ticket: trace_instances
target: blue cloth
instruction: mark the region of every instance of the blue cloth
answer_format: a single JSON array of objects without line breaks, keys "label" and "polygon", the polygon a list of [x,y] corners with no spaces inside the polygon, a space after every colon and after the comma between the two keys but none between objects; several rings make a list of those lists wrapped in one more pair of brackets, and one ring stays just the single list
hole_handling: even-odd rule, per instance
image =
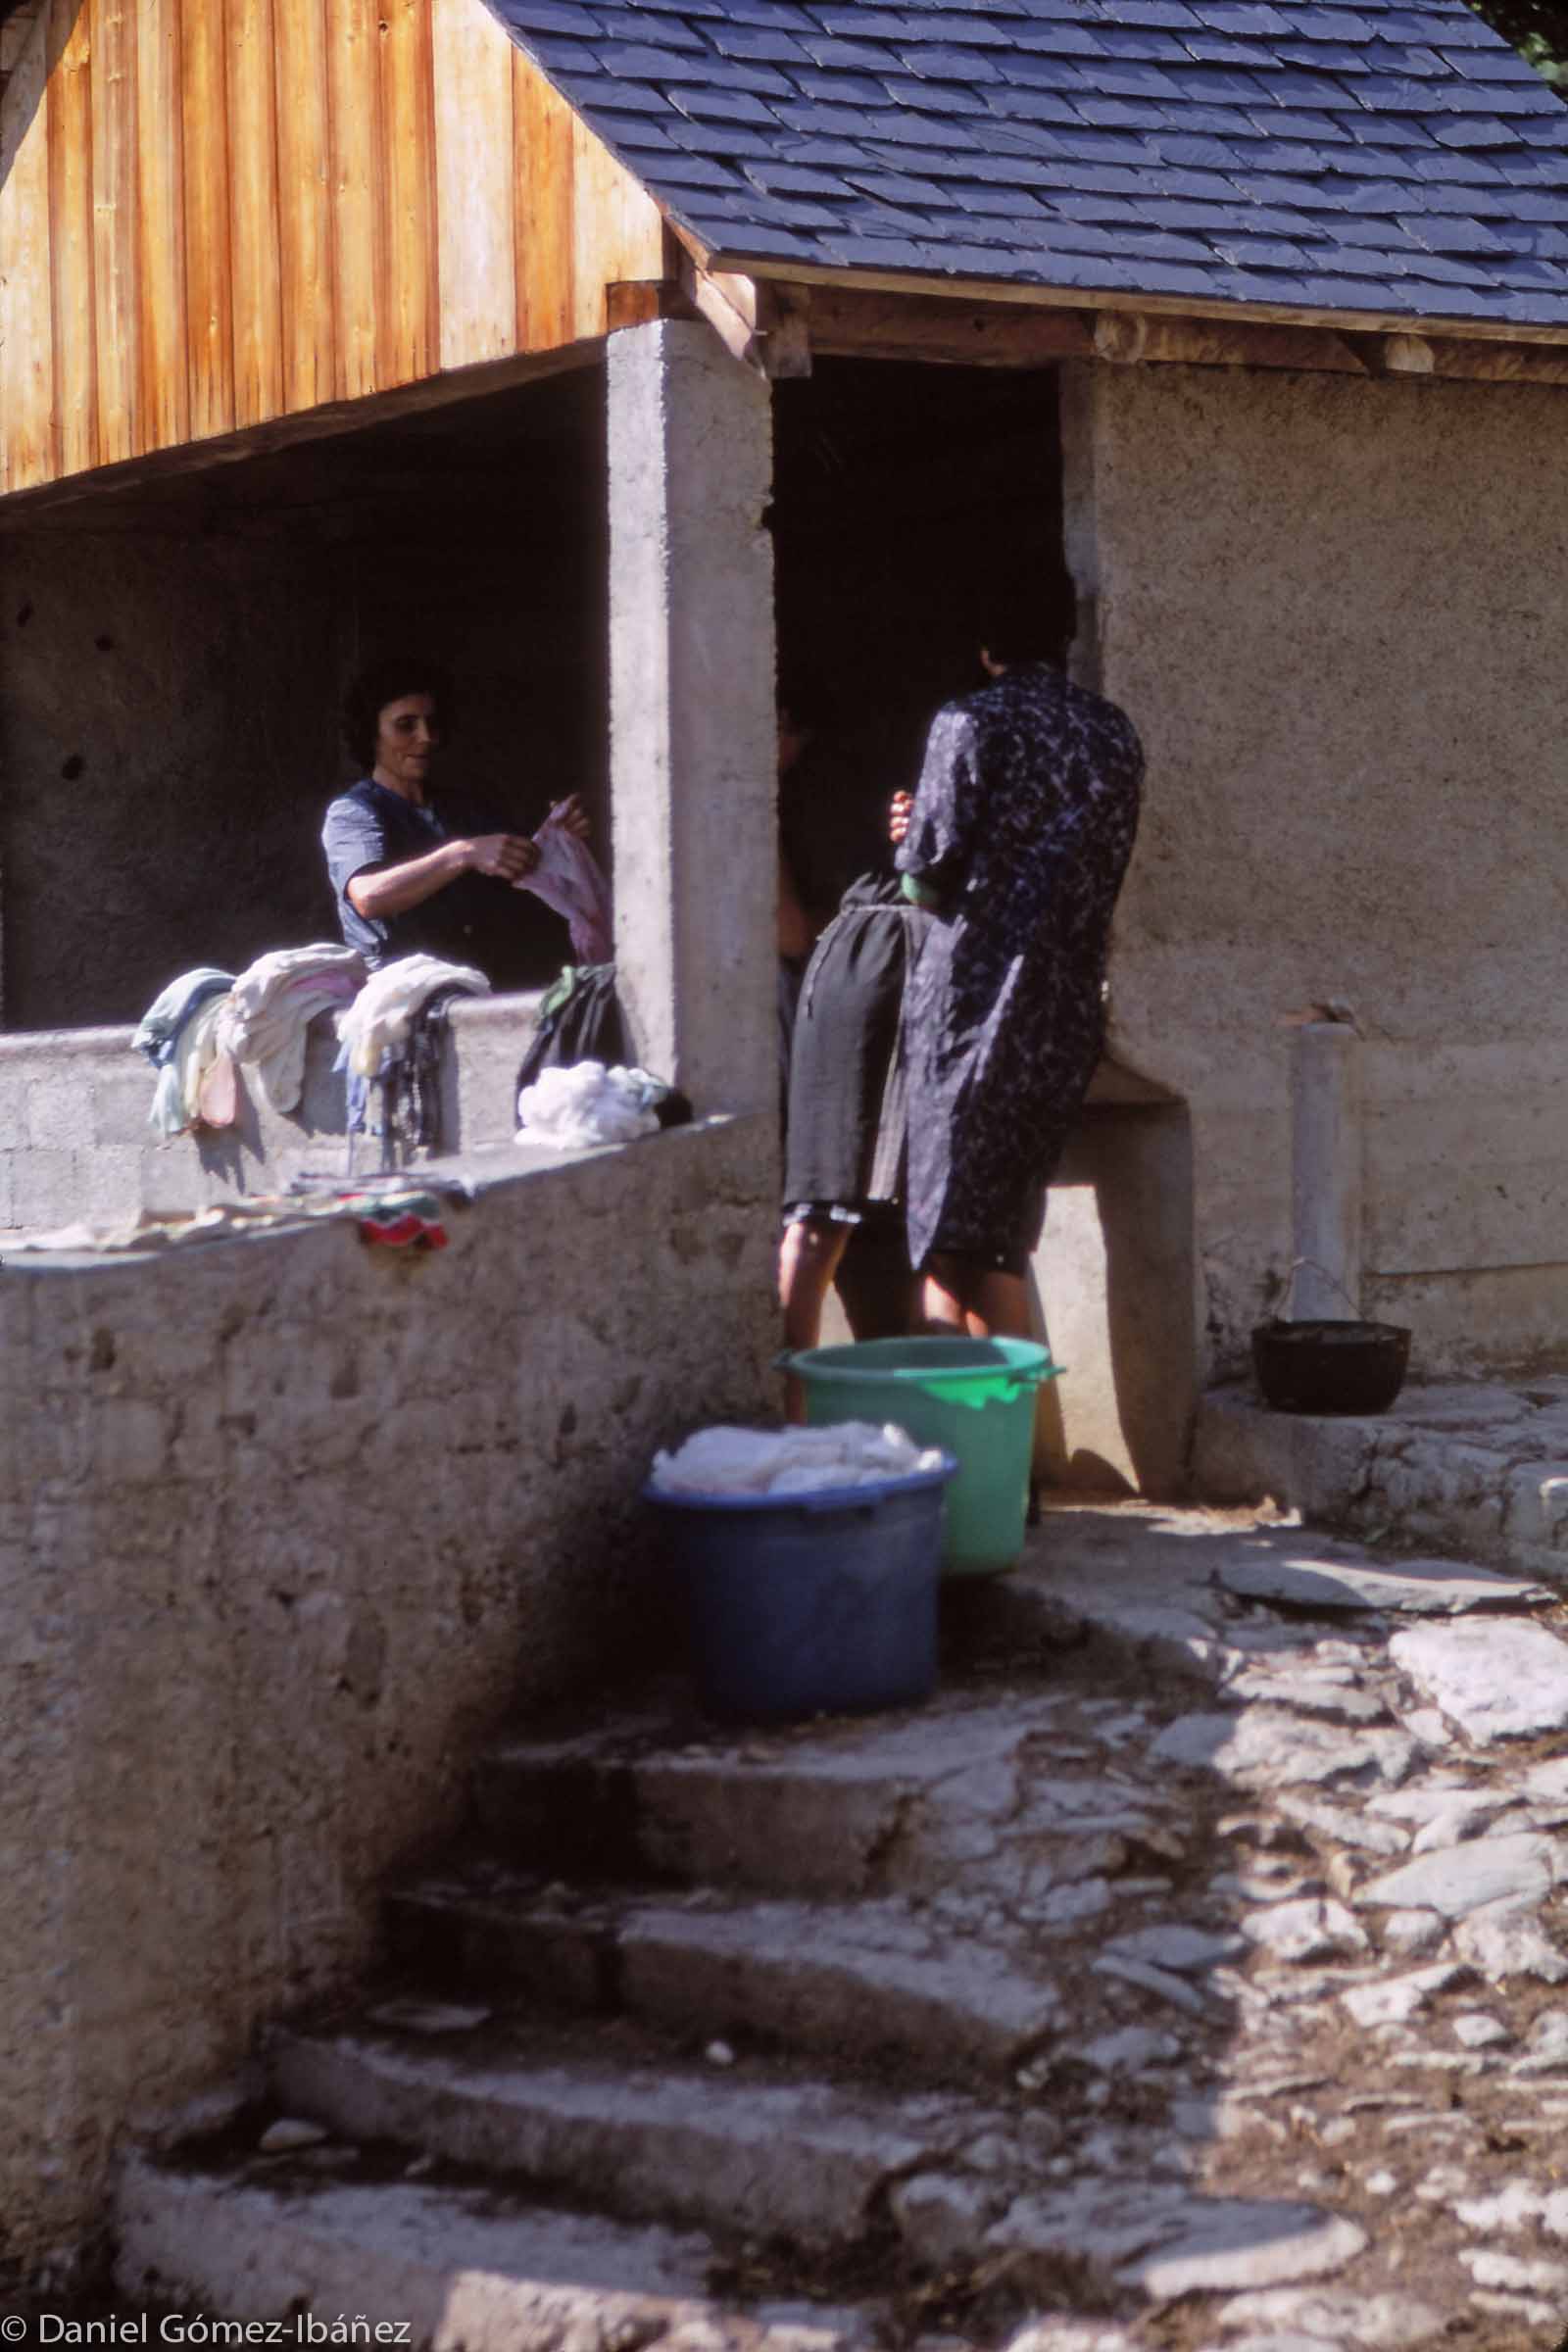
[{"label": "blue cloth", "polygon": [[540,901],[495,877],[464,873],[407,912],[372,920],[359,913],[346,895],[355,876],[422,857],[448,840],[521,828],[501,818],[478,800],[442,791],[421,807],[367,777],[330,802],[320,834],[343,938],[373,968],[417,951],[481,969],[497,991],[532,986],[561,967],[565,927]]},{"label": "blue cloth", "polygon": [[213,967],[196,967],[169,984],[146,1012],[132,1040],[133,1049],[143,1053],[156,1067],[163,1068],[173,1059],[182,1028],[203,1003],[232,987],[235,975]]}]

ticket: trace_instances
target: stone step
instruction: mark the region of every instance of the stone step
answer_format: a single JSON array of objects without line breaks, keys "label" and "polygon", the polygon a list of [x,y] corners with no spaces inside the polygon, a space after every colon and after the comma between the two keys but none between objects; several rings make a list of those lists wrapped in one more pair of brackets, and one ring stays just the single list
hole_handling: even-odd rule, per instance
[{"label": "stone step", "polygon": [[[123,2167],[117,2191],[117,2285],[129,2298],[232,2321],[287,2321],[289,2343],[347,2341],[428,2345],[436,2352],[603,2352],[656,2342],[673,2352],[846,2352],[871,2344],[870,2328],[851,2311],[800,2301],[736,2311],[713,2300],[708,2285],[714,2248],[706,2236],[530,2205],[497,2182],[452,2184],[403,2179],[365,2180],[265,2161],[220,2171],[183,2171],[134,2155]],[[352,2160],[354,2150],[324,2148],[313,2155]],[[311,2337],[301,2311],[321,2330]]]},{"label": "stone step", "polygon": [[561,1878],[739,1886],[783,1896],[858,1897],[970,1888],[1027,1899],[1062,1878],[1167,1864],[1186,1850],[1189,1817],[1175,1793],[1134,1782],[1116,1748],[1150,1732],[1150,1719],[1102,1700],[1083,1706],[1070,1691],[1036,1689],[980,1698],[947,1692],[922,1711],[745,1738],[715,1737],[677,1747],[639,1743],[612,1729],[569,1740],[507,1740],[481,1761],[474,1793],[483,1838],[504,1856]]},{"label": "stone step", "polygon": [[1267,1496],[1319,1525],[1543,1579],[1559,1589],[1568,1587],[1568,1379],[1544,1376],[1509,1385],[1478,1382],[1407,1387],[1389,1413],[1374,1417],[1301,1415],[1272,1412],[1243,1388],[1214,1389],[1201,1399],[1195,1438],[1194,1485],[1206,1500],[1228,1504],[1254,1503]]},{"label": "stone step", "polygon": [[384,2034],[279,2034],[270,2055],[271,2088],[284,2113],[312,2119],[354,2144],[388,2142],[528,2184],[535,2191],[626,2218],[787,2238],[814,2247],[857,2242],[882,2226],[889,2191],[924,2167],[950,2167],[965,2144],[1011,2128],[1011,2119],[953,2092],[898,2097],[781,2076],[743,2062],[727,2069],[629,2063],[624,2052],[595,2055],[590,2042],[540,2062],[530,2057],[531,2034],[494,2025],[440,2051]]},{"label": "stone step", "polygon": [[961,1934],[951,1916],[896,1897],[842,1904],[759,1899],[706,1892],[677,1901],[636,1890],[576,1890],[513,1879],[490,1863],[425,1882],[397,1892],[387,1906],[394,1958],[424,1981],[462,1988],[501,1986],[581,2014],[624,2013],[700,2045],[716,2035],[833,2057],[866,2070],[896,2062],[904,2074],[930,2080],[982,2072],[1007,2079],[1043,2038],[1060,2032],[1065,2005],[1048,1972],[1041,1936],[1021,1937],[999,1917],[988,1936]]}]

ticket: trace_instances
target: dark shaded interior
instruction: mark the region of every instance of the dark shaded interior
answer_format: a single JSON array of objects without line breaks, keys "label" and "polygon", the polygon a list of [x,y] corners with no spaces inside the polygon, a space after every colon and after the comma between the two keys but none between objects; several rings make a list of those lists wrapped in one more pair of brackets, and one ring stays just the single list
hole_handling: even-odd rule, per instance
[{"label": "dark shaded interior", "polygon": [[811,724],[811,743],[783,793],[786,845],[804,896],[816,915],[829,913],[850,878],[887,859],[886,808],[893,791],[914,785],[926,727],[940,703],[985,682],[977,658],[984,617],[998,591],[1058,632],[1070,614],[1063,555],[1057,381],[1052,372],[825,359],[808,377],[776,386],[775,537],[781,695]]},{"label": "dark shaded interior", "polygon": [[[174,974],[204,962],[237,970],[265,950],[338,936],[318,841],[324,803],[355,773],[337,739],[342,682],[368,654],[411,647],[455,674],[463,706],[446,771],[527,829],[568,789],[586,795],[608,863],[607,503],[603,369],[590,365],[492,396],[118,489],[95,488],[22,508],[3,541],[0,845],[4,1025],[28,1029],[134,1019]],[[825,917],[848,879],[886,857],[885,803],[916,774],[923,729],[938,703],[977,682],[975,592],[1003,577],[1048,608],[1061,602],[1060,499],[1054,381],[1051,374],[825,360],[810,378],[777,385],[776,538],[781,677],[813,724],[813,742],[785,794],[792,853],[813,911]],[[565,928],[531,897],[517,895],[530,976],[544,981],[565,960]]]},{"label": "dark shaded interior", "polygon": [[[587,367],[490,397],[123,490],[101,490],[21,513],[3,544],[0,848],[5,1026],[27,1029],[135,1019],[172,976],[201,962],[237,970],[265,950],[338,936],[318,839],[325,802],[357,772],[341,750],[336,717],[344,679],[375,651],[414,649],[452,671],[462,687],[461,726],[447,753],[447,771],[529,830],[566,790],[585,793],[608,860],[606,501],[602,369]],[[565,927],[531,896],[517,894],[531,976],[547,979],[566,957]]]}]

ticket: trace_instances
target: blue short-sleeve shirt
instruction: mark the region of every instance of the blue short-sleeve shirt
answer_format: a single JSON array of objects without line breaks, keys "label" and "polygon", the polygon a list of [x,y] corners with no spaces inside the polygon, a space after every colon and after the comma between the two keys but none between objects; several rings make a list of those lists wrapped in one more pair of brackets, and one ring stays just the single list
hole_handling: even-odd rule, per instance
[{"label": "blue short-sleeve shirt", "polygon": [[456,794],[439,793],[421,807],[367,777],[331,801],[320,834],[342,936],[374,968],[398,956],[418,951],[479,967],[498,990],[527,986],[555,972],[567,953],[565,927],[536,899],[494,877],[464,873],[413,909],[373,920],[361,914],[348,899],[348,884],[358,875],[423,856],[446,840],[510,828],[480,804]]}]

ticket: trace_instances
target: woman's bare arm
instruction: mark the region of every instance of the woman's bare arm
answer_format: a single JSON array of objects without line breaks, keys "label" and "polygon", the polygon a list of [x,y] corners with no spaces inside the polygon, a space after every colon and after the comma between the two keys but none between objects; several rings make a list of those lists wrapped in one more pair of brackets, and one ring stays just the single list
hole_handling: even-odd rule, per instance
[{"label": "woman's bare arm", "polygon": [[533,841],[509,833],[449,840],[419,857],[355,875],[347,884],[345,894],[355,910],[367,920],[382,920],[418,906],[467,871],[479,872],[512,882],[519,881],[538,864],[539,853]]}]

